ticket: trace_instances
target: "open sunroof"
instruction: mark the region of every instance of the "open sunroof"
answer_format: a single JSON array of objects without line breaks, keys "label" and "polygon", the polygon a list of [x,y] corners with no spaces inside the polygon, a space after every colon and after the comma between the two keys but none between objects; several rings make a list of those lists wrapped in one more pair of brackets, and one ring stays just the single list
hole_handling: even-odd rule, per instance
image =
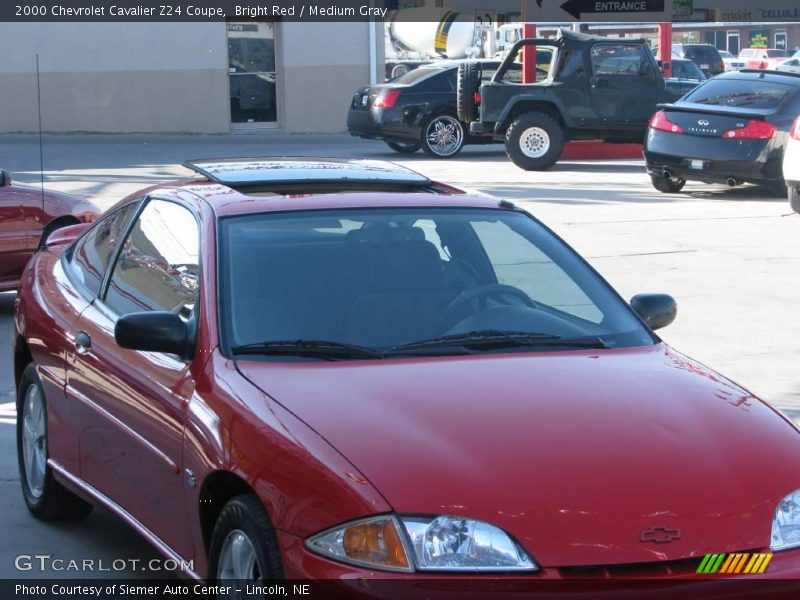
[{"label": "open sunroof", "polygon": [[309,184],[313,186],[328,184],[375,184],[428,187],[432,182],[426,177],[414,171],[386,161],[370,160],[356,160],[328,158],[294,157],[264,157],[258,158],[205,159],[185,161],[183,165],[215,182],[234,188],[247,187],[278,186],[290,184]]}]

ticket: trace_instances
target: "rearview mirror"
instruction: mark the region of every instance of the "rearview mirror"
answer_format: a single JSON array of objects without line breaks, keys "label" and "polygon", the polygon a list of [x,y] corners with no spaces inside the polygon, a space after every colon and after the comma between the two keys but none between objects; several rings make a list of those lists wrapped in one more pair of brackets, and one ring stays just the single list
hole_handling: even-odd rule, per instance
[{"label": "rearview mirror", "polygon": [[115,326],[115,339],[118,345],[128,349],[176,354],[182,358],[189,358],[193,352],[193,334],[191,326],[175,313],[163,311],[133,313],[120,317]]},{"label": "rearview mirror", "polygon": [[645,322],[653,331],[670,325],[675,319],[677,315],[677,305],[675,299],[666,294],[641,294],[633,297],[629,303],[634,310]]},{"label": "rearview mirror", "polygon": [[11,185],[12,181],[11,175],[6,171],[0,168],[0,187],[5,186]]}]

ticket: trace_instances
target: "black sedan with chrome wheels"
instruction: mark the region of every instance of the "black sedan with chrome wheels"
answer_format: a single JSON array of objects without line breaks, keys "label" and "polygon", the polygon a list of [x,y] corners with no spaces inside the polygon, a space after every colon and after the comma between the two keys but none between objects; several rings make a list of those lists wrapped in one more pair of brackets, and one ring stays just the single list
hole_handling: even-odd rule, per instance
[{"label": "black sedan with chrome wheels", "polygon": [[655,188],[663,193],[678,193],[688,180],[710,183],[726,183],[731,186],[747,183],[767,185],[780,195],[787,194],[781,169],[789,131],[800,110],[800,75],[758,70],[725,73],[707,81],[673,104],[663,104],[651,119],[645,145],[647,169]]},{"label": "black sedan with chrome wheels", "polygon": [[[350,134],[361,138],[384,140],[392,150],[401,153],[413,153],[422,148],[425,153],[437,158],[449,158],[458,154],[466,144],[481,143],[492,143],[491,139],[470,137],[467,124],[458,119],[456,109],[456,85],[458,64],[464,61],[440,61],[411,71],[384,84],[362,87],[353,96],[349,109],[347,123]],[[483,73],[488,76],[495,71],[500,61],[480,61]]]}]

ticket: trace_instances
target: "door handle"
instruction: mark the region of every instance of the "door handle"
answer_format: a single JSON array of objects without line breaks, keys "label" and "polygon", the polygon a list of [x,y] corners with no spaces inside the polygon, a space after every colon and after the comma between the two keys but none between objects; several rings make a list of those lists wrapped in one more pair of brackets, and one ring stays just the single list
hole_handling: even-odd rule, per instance
[{"label": "door handle", "polygon": [[75,348],[77,354],[85,354],[90,350],[91,346],[91,337],[84,331],[80,331],[75,337]]}]

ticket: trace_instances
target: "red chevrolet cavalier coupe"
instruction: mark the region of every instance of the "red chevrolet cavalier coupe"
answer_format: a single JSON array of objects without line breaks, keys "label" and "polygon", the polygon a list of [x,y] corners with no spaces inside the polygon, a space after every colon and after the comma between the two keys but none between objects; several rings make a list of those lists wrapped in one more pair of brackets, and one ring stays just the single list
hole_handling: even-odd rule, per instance
[{"label": "red chevrolet cavalier coupe", "polygon": [[0,170],[0,292],[13,290],[18,287],[22,271],[42,240],[55,230],[64,226],[93,222],[101,212],[88,201],[77,197],[49,190],[13,184],[10,174],[4,170]]},{"label": "red chevrolet cavalier coupe", "polygon": [[652,332],[675,318],[675,302],[665,295],[639,295],[628,304],[578,255],[535,218],[506,201],[466,193],[389,163],[366,161],[267,158],[187,162],[200,176],[131,194],[94,224],[65,229],[38,252],[24,273],[16,310],[15,369],[18,386],[18,446],[22,489],[28,509],[39,519],[77,518],[97,503],[114,511],[170,558],[195,561],[188,576],[208,580],[294,578],[354,580],[376,576],[421,580],[454,575],[536,581],[589,576],[693,576],[706,553],[775,552],[764,577],[800,577],[800,434],[790,421],[741,387],[668,347]]}]

